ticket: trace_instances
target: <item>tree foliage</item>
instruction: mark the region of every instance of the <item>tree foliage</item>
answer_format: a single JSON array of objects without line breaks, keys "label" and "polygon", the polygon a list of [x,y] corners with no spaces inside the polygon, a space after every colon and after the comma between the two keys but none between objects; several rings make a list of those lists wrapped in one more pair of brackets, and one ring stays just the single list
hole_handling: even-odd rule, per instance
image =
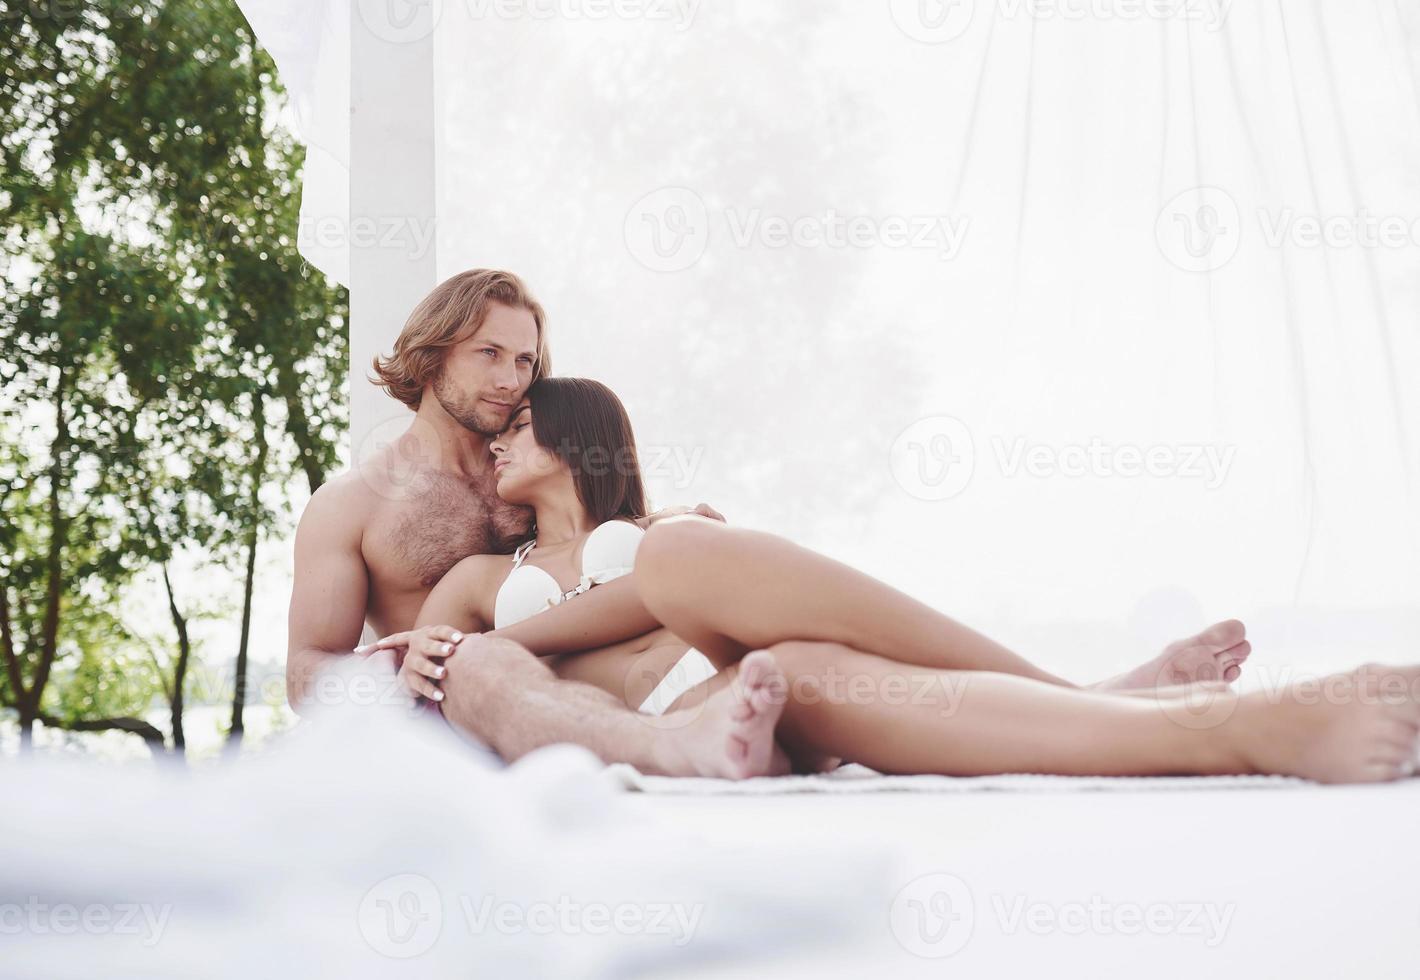
[{"label": "tree foliage", "polygon": [[[180,587],[169,590],[171,657],[149,657],[116,616],[125,586],[141,573],[166,572],[179,553],[197,551],[247,574],[233,584],[232,605],[251,595],[255,548],[285,515],[285,489],[294,474],[313,490],[335,464],[343,423],[346,296],[304,265],[295,248],[302,151],[285,127],[275,70],[233,4],[224,0],[103,0],[80,4],[0,1],[0,268],[4,274],[0,337],[0,700],[17,710],[24,737],[36,719],[69,727],[136,729],[121,717],[143,713],[147,700],[164,694],[172,708],[169,736],[182,748],[182,699],[191,650]],[[224,655],[245,655],[245,622]],[[109,684],[115,670],[147,683]]]}]

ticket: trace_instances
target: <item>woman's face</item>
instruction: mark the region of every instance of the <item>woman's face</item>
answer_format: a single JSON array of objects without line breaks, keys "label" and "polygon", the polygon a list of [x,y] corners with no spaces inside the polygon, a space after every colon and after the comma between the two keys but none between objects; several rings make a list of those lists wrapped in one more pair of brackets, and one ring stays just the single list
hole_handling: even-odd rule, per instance
[{"label": "woman's face", "polygon": [[497,492],[502,499],[511,503],[530,504],[539,487],[545,487],[558,477],[571,478],[570,470],[556,454],[538,444],[533,433],[532,414],[528,400],[524,399],[514,412],[507,428],[492,441],[491,450],[495,456],[494,471]]}]

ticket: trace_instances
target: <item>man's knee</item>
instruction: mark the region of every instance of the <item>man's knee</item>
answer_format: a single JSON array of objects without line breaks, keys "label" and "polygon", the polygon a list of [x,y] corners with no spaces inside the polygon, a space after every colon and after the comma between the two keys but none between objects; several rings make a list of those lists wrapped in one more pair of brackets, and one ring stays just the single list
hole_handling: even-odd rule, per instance
[{"label": "man's knee", "polygon": [[447,699],[478,701],[500,692],[506,693],[510,688],[515,689],[532,677],[550,674],[550,669],[525,647],[511,640],[474,634],[465,638],[444,663],[447,672],[442,684]]}]

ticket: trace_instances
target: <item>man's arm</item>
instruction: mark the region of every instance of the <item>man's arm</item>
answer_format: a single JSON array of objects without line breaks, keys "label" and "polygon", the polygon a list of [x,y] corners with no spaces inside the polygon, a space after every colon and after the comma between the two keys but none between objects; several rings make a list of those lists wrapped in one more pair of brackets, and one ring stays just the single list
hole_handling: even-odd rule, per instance
[{"label": "man's arm", "polygon": [[358,643],[363,627],[369,588],[368,575],[361,550],[362,523],[359,510],[350,506],[348,489],[335,484],[326,484],[311,498],[298,525],[295,543],[294,583],[288,617],[287,696],[292,708],[299,712],[311,694],[310,685],[323,666],[337,657],[349,654]]}]

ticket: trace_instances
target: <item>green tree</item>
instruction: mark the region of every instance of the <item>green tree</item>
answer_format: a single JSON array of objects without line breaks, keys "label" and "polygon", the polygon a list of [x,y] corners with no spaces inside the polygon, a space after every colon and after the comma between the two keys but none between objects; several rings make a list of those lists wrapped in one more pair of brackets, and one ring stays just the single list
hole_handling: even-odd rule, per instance
[{"label": "green tree", "polygon": [[[142,690],[167,694],[174,748],[183,749],[182,709],[193,645],[167,567],[183,549],[203,549],[219,562],[245,565],[232,735],[240,739],[255,554],[262,536],[279,526],[286,482],[297,471],[313,489],[334,464],[343,413],[345,295],[302,266],[293,241],[301,152],[279,124],[281,98],[274,71],[231,2],[138,0],[49,6],[0,1],[0,203],[4,289],[0,318],[0,658],[5,662],[0,697],[18,713],[23,744],[29,743],[35,721],[82,730],[107,727],[153,735],[136,716],[102,716],[111,707],[141,713]],[[113,612],[124,585],[150,567],[164,573],[175,652],[165,677],[155,670],[124,699],[93,690],[112,664],[132,662],[136,646]],[[65,687],[46,696],[57,667]]]}]

